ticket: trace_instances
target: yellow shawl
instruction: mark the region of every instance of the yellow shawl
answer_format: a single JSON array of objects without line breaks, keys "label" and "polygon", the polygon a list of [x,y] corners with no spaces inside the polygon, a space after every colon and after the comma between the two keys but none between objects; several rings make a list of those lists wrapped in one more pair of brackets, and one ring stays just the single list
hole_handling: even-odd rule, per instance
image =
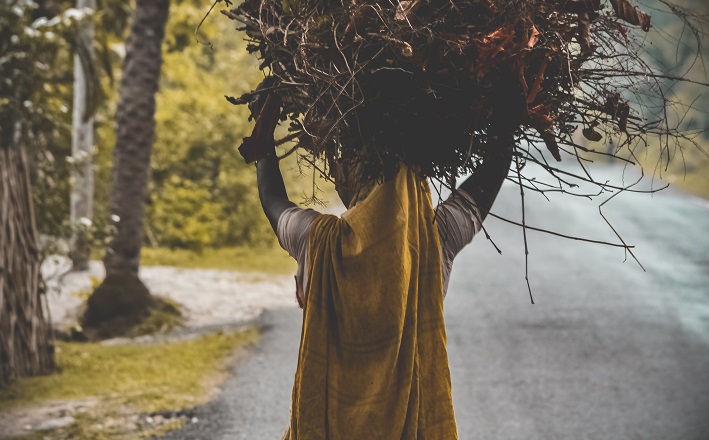
[{"label": "yellow shawl", "polygon": [[309,244],[309,274],[298,365],[293,389],[290,426],[284,440],[342,440],[346,439],[399,440],[405,439],[446,440],[458,439],[453,409],[443,313],[440,245],[428,185],[403,164],[395,179],[375,188],[367,198],[340,218],[329,215],[320,216],[312,226]]}]

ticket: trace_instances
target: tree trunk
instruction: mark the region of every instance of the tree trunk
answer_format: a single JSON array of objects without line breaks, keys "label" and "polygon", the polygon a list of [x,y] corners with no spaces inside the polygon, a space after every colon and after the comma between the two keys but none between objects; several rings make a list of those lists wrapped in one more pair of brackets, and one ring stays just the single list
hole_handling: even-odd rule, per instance
[{"label": "tree trunk", "polygon": [[[15,137],[5,136],[0,137],[0,386],[18,377],[47,373],[54,368],[54,361],[50,321],[45,319],[46,299],[40,271],[41,258],[37,244],[38,235],[35,224],[28,165],[24,145],[21,139],[19,125],[15,125]],[[3,121],[6,127],[13,124],[9,121]],[[11,130],[0,130],[0,134],[7,133]]]},{"label": "tree trunk", "polygon": [[106,278],[89,299],[83,326],[97,330],[96,337],[108,337],[137,323],[154,303],[153,298],[138,276],[141,248],[144,236],[144,217],[151,152],[155,128],[155,95],[158,88],[162,58],[161,47],[169,10],[169,0],[137,0],[132,20],[130,37],[127,43],[117,116],[116,142],[114,155],[111,206],[112,217],[116,220],[117,232],[107,250],[104,260]]},{"label": "tree trunk", "polygon": [[[79,26],[77,38],[77,48],[74,57],[74,83],[72,149],[72,154],[76,168],[72,173],[72,188],[70,206],[70,218],[72,229],[71,257],[73,270],[80,271],[87,270],[90,256],[90,249],[87,231],[93,216],[94,174],[93,170],[92,151],[94,140],[94,122],[95,94],[89,89],[91,72],[95,63],[93,47],[94,33],[93,25],[89,20],[85,20]],[[77,0],[77,8],[96,10],[95,0]]]}]

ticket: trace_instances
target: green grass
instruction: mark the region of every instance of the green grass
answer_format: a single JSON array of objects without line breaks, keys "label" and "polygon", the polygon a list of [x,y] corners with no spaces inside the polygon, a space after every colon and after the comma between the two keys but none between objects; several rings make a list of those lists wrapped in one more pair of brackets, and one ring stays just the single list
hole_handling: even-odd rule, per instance
[{"label": "green grass", "polygon": [[235,333],[215,333],[187,341],[157,345],[140,345],[134,344],[110,346],[90,343],[57,342],[58,373],[46,376],[21,379],[4,389],[0,390],[0,410],[24,407],[50,400],[68,400],[88,398],[99,398],[122,406],[126,405],[140,412],[147,412],[191,407],[203,403],[210,389],[209,381],[226,370],[227,360],[237,347],[252,343],[259,337],[255,328]]},{"label": "green grass", "polygon": [[246,247],[232,247],[217,249],[206,249],[201,252],[179,249],[174,250],[163,248],[143,248],[141,252],[141,265],[146,266],[170,266],[186,268],[195,268],[227,270],[249,272],[262,272],[272,274],[287,274],[293,272],[296,267],[295,261],[284,251],[279,247],[250,248]]},{"label": "green grass", "polygon": [[150,310],[148,314],[127,336],[131,337],[136,336],[158,334],[167,333],[183,325],[184,317],[180,305],[169,298],[157,295],[155,295],[156,306]]}]

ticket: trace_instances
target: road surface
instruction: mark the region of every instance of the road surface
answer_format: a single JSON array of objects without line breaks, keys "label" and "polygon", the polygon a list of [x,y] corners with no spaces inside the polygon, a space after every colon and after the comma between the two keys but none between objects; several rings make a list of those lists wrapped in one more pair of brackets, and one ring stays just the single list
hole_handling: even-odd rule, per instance
[{"label": "road surface", "polygon": [[[487,231],[503,252],[500,256],[482,234],[456,260],[445,305],[454,398],[460,439],[533,440],[575,439],[626,440],[709,440],[709,202],[672,190],[654,196],[625,194],[609,203],[604,212],[626,241],[633,245],[646,273],[620,249],[528,232],[530,260],[529,274],[536,305],[530,305],[525,279],[521,229],[492,218],[486,222]],[[168,435],[164,439],[279,439],[288,421],[289,400],[300,334],[300,312],[293,309],[278,309],[263,315],[264,336],[248,357],[234,367],[234,378],[226,384],[219,400],[197,410],[198,422]],[[555,198],[550,204],[537,195],[526,195],[527,222],[563,233],[616,241],[613,232],[598,215],[597,202],[567,197]],[[510,218],[520,219],[519,189],[513,185],[504,186],[494,212]]]}]

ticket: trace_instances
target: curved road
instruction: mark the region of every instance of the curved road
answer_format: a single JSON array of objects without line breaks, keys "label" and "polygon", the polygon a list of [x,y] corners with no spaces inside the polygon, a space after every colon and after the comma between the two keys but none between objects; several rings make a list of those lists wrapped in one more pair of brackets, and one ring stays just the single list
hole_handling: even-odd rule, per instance
[{"label": "curved road", "polygon": [[[457,258],[445,303],[454,398],[460,439],[529,440],[579,439],[620,440],[709,440],[709,202],[670,189],[654,196],[626,194],[612,201],[604,212],[628,243],[636,245],[635,252],[647,272],[630,259],[624,263],[624,250],[529,232],[530,278],[536,305],[530,305],[524,275],[524,258],[521,229],[491,218],[486,223],[487,230],[504,254],[498,255],[482,234]],[[289,400],[300,332],[300,312],[289,309],[270,311],[263,317],[264,333],[261,343],[236,367],[219,400],[197,410],[198,422],[168,435],[164,439],[279,439],[288,421]],[[596,203],[565,196],[549,203],[537,195],[527,195],[527,222],[560,232],[613,241],[613,233],[599,216]],[[513,185],[506,185],[494,209],[498,215],[520,219],[519,190]],[[618,174],[617,167],[599,171]]]}]

